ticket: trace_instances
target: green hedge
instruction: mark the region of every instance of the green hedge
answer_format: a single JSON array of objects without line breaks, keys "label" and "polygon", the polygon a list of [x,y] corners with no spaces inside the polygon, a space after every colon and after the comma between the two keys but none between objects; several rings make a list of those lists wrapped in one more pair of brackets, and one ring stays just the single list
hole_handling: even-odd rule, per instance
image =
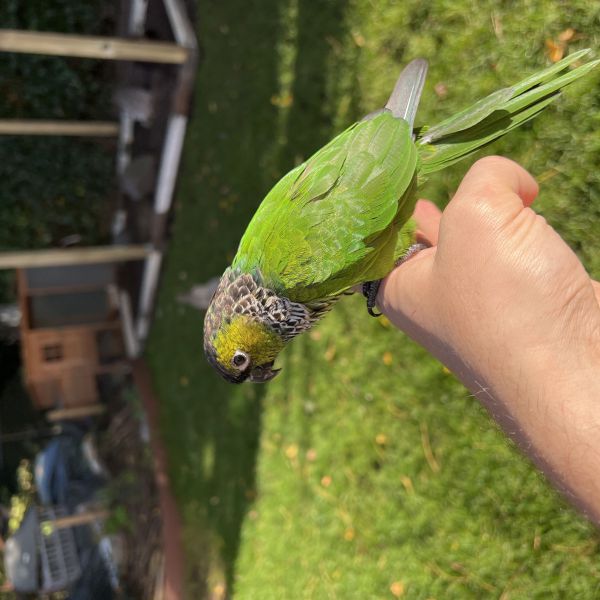
[{"label": "green hedge", "polygon": [[[114,153],[111,148],[96,141],[68,138],[45,138],[7,136],[0,138],[0,249],[43,247],[54,245],[64,236],[74,233],[82,234],[85,243],[97,243],[101,238],[105,229],[99,225],[108,208],[109,192],[113,185]],[[97,61],[7,53],[0,55],[0,118],[105,119],[112,114],[110,66]],[[113,28],[112,18],[99,0],[76,4],[67,0],[3,0],[0,4],[0,23],[3,28],[95,34],[109,33]]]}]

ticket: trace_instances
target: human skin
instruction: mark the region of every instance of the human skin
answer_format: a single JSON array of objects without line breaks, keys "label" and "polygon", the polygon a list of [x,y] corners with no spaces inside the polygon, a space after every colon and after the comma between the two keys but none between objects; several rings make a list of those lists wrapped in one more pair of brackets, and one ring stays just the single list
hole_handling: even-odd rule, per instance
[{"label": "human skin", "polygon": [[588,517],[600,525],[600,284],[589,277],[576,255],[548,223],[530,208],[539,190],[536,182],[523,168],[506,158],[491,156],[474,163],[443,213],[428,201],[418,201],[415,211],[419,239],[432,245],[394,270],[383,282],[378,297],[378,308],[395,324],[452,370],[545,474]]}]

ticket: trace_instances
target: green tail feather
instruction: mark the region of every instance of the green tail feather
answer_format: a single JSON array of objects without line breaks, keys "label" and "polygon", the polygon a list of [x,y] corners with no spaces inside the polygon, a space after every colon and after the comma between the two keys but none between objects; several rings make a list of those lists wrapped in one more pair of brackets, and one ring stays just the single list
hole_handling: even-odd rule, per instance
[{"label": "green tail feather", "polygon": [[530,77],[511,87],[499,90],[465,110],[445,120],[436,126],[419,130],[416,142],[421,161],[420,174],[425,175],[442,169],[460,160],[473,152],[533,118],[555,100],[560,90],[588,73],[599,64],[600,60],[593,61],[566,72],[567,67],[587,54],[590,49],[585,49],[573,54],[552,66]]}]

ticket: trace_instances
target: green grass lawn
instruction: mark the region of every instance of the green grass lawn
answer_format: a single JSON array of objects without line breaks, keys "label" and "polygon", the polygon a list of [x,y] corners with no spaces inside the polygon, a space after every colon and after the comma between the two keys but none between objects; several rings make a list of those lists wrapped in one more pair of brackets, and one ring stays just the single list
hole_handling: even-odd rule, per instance
[{"label": "green grass lawn", "polygon": [[[231,386],[221,382],[204,361],[202,349],[202,314],[177,303],[176,296],[194,284],[221,273],[233,256],[244,227],[269,187],[283,174],[356,119],[383,104],[402,65],[416,56],[426,56],[432,65],[417,123],[433,123],[498,87],[512,83],[547,64],[546,41],[573,27],[569,49],[600,46],[600,12],[592,2],[515,2],[352,0],[232,0],[199,2],[198,33],[204,52],[179,188],[174,229],[148,353],[162,405],[162,429],[168,447],[173,485],[184,517],[189,598],[233,596],[241,599],[402,598],[600,598],[600,557],[598,532],[565,504],[505,438],[474,399],[443,367],[399,332],[368,316],[360,298],[346,298],[312,333],[295,341],[281,358],[282,374],[268,386]],[[596,278],[600,277],[600,169],[600,78],[598,73],[573,87],[543,116],[485,150],[515,158],[540,179],[542,192],[536,208],[564,235]],[[421,194],[444,206],[471,160],[432,177]]]}]

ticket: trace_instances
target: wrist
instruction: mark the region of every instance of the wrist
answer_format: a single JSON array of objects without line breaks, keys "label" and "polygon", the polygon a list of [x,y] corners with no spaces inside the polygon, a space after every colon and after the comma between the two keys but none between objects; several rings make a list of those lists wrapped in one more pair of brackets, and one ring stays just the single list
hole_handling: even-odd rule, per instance
[{"label": "wrist", "polygon": [[587,396],[591,385],[600,378],[600,338],[594,342],[588,337],[566,336],[552,343],[548,342],[534,346],[529,346],[516,340],[510,347],[500,348],[493,358],[488,359],[483,375],[505,400],[515,406],[529,401],[533,398],[546,401],[567,396],[572,397],[578,395],[577,391],[581,390],[581,396]]}]

